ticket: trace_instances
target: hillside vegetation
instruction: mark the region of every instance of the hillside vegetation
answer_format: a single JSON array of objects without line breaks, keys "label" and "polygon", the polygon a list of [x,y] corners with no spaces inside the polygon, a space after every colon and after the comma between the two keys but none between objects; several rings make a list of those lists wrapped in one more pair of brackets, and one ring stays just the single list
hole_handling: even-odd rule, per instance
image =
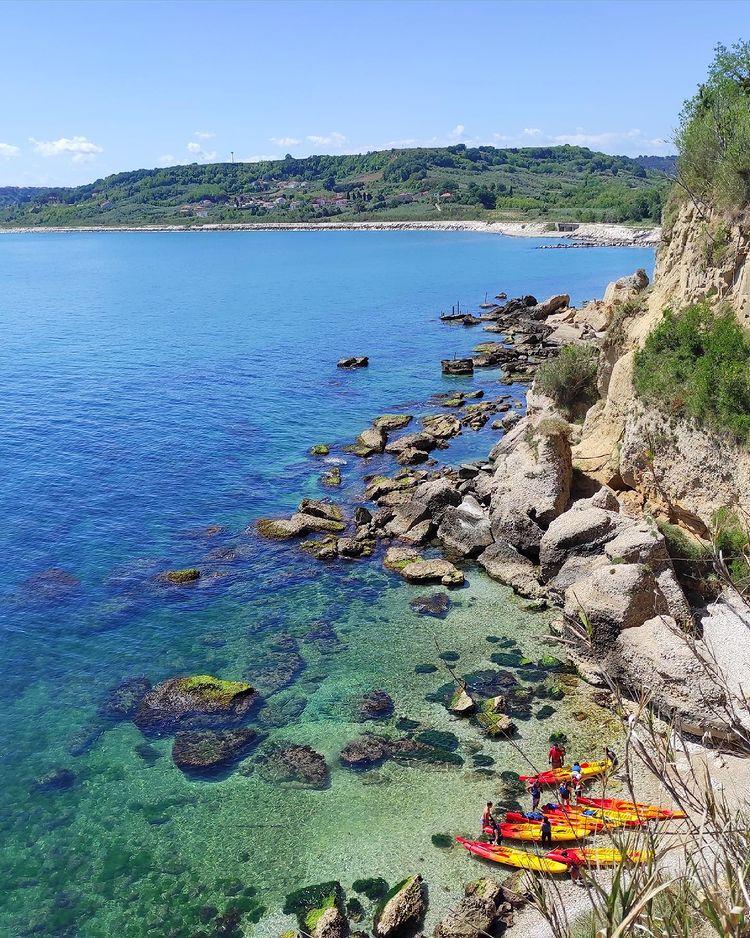
[{"label": "hillside vegetation", "polygon": [[76,188],[0,188],[0,226],[186,224],[336,220],[392,220],[544,218],[559,220],[657,223],[669,185],[670,158],[612,156],[572,146],[507,149],[484,146],[470,149],[463,144],[444,148],[377,151],[362,155],[314,156],[255,163],[192,165],[120,173]]}]

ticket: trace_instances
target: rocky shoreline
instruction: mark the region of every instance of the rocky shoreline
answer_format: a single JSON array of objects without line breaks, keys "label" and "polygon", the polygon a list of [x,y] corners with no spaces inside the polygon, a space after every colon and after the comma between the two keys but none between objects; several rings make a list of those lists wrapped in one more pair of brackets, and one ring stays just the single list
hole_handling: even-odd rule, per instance
[{"label": "rocky shoreline", "polygon": [[178,225],[43,227],[16,227],[0,228],[0,234],[25,233],[51,233],[81,232],[88,233],[136,232],[291,231],[446,231],[450,232],[465,231],[518,237],[549,238],[565,241],[568,247],[623,246],[654,247],[661,241],[661,227],[632,228],[622,225],[602,223],[564,223],[559,230],[549,230],[556,223],[534,222],[438,221],[404,222],[351,222],[212,224],[184,226]]}]

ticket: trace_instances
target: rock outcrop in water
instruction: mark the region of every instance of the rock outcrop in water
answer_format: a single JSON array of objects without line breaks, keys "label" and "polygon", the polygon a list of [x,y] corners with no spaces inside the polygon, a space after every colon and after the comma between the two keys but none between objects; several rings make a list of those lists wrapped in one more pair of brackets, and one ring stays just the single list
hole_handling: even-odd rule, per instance
[{"label": "rock outcrop in water", "polygon": [[427,888],[421,876],[417,874],[410,877],[395,887],[388,895],[375,917],[373,933],[377,938],[398,938],[411,932],[419,926],[423,920],[427,909]]},{"label": "rock outcrop in water", "polygon": [[179,729],[186,729],[226,727],[245,721],[259,704],[260,697],[252,686],[243,682],[222,680],[208,675],[174,677],[157,685],[143,697],[133,717],[134,722],[142,732],[149,734],[171,733]]}]

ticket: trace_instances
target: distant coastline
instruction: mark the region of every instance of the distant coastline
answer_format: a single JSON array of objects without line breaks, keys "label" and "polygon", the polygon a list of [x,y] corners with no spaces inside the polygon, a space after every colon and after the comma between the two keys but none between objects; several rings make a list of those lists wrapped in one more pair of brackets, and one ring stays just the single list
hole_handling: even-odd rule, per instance
[{"label": "distant coastline", "polygon": [[359,222],[279,223],[180,225],[28,227],[16,227],[0,228],[0,234],[10,233],[79,232],[200,232],[223,231],[324,231],[340,230],[371,231],[389,230],[404,231],[416,230],[431,231],[469,231],[519,237],[547,238],[571,242],[577,246],[657,246],[661,238],[661,227],[631,228],[623,225],[600,223],[579,223],[574,230],[550,231],[548,222],[489,222],[468,220],[464,221]]}]

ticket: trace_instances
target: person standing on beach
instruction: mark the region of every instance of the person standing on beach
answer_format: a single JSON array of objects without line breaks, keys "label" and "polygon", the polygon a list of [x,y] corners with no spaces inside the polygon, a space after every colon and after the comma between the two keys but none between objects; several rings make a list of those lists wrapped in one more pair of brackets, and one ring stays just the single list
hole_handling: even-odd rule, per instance
[{"label": "person standing on beach", "polygon": [[558,790],[561,803],[564,807],[568,807],[570,803],[570,789],[567,781],[563,781],[560,785]]},{"label": "person standing on beach", "polygon": [[541,843],[542,847],[552,847],[552,827],[549,818],[545,816],[541,824],[540,833],[541,831]]},{"label": "person standing on beach", "polygon": [[500,829],[492,813],[493,803],[488,801],[483,812],[481,821],[483,833],[487,833],[488,829],[492,831],[493,844],[498,845],[500,842]]},{"label": "person standing on beach", "polygon": [[553,742],[550,748],[548,758],[549,763],[553,769],[561,768],[563,766],[566,753],[565,747],[561,743]]},{"label": "person standing on beach", "polygon": [[538,779],[534,779],[530,787],[530,792],[532,799],[532,811],[538,811],[541,795],[541,788]]}]

